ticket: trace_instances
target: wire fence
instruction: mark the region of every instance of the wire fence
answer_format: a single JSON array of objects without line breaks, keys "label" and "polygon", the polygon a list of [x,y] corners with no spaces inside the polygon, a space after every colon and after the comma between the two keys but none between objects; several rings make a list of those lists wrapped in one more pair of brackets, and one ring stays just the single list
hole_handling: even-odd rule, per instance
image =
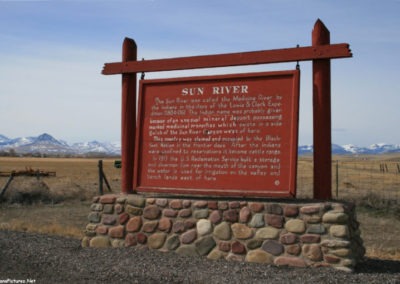
[{"label": "wire fence", "polygon": [[[364,198],[368,196],[374,195],[382,199],[389,200],[400,201],[400,161],[388,161],[361,159],[359,160],[332,160],[332,197],[336,199],[349,199],[354,200]],[[313,194],[313,162],[311,158],[300,158],[298,162],[297,183],[297,196],[300,198],[311,198]]]}]

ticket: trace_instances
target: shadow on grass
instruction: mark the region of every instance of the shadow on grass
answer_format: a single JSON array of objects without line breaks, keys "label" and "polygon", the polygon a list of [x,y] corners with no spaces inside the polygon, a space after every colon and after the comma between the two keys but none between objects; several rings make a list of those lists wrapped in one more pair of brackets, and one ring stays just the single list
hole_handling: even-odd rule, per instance
[{"label": "shadow on grass", "polygon": [[365,258],[365,260],[357,265],[357,266],[355,270],[356,273],[387,273],[391,274],[400,273],[400,261],[398,260],[385,260],[373,258]]}]

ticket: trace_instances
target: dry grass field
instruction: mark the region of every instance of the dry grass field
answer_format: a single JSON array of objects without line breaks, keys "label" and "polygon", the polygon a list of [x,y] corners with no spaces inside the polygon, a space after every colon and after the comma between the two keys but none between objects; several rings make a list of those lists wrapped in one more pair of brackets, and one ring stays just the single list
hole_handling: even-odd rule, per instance
[{"label": "dry grass field", "polygon": [[[7,200],[0,203],[0,229],[19,230],[70,236],[78,238],[83,237],[83,230],[87,223],[87,218],[92,197],[98,194],[98,159],[54,158],[18,158],[0,157],[0,172],[17,171],[28,169],[48,171],[56,171],[56,177],[16,177],[9,186],[5,195]],[[388,155],[386,156],[342,156],[334,157],[332,182],[333,196],[341,200],[351,200],[358,204],[357,210],[358,218],[361,224],[362,237],[367,250],[367,256],[388,259],[400,260],[400,175],[397,171],[397,166],[400,161],[400,155]],[[307,198],[312,197],[312,157],[301,156],[298,165],[297,193],[299,198]],[[119,192],[120,182],[120,169],[113,168],[114,159],[103,159],[103,168],[113,192]],[[0,191],[4,186],[9,178],[0,176]],[[383,172],[380,168],[381,164],[386,164],[388,169]],[[338,178],[336,178],[336,165],[338,165]],[[106,186],[103,192],[108,192]]]}]

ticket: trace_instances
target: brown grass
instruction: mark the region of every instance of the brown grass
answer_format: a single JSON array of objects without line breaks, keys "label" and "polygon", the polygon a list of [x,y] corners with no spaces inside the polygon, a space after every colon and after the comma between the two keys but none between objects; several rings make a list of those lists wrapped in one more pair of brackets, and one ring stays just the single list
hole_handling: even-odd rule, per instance
[{"label": "brown grass", "polygon": [[35,223],[29,222],[22,220],[18,220],[14,219],[7,223],[0,223],[0,229],[4,230],[21,231],[38,233],[43,234],[57,235],[62,236],[66,236],[81,239],[83,236],[81,228],[77,228],[73,226],[67,226],[69,227],[62,226],[58,224],[51,224],[39,226]]},{"label": "brown grass", "polygon": [[[332,159],[332,194],[335,198],[342,199],[348,199],[355,200],[375,193],[379,198],[389,200],[400,200],[400,173],[398,169],[400,165],[400,154],[391,154],[393,155],[349,156],[334,156]],[[307,198],[312,197],[313,179],[313,165],[312,156],[303,156],[299,158],[298,166],[297,189],[297,196]],[[381,164],[386,164],[388,172],[381,172],[380,167]],[[338,171],[335,170],[338,165]]]},{"label": "brown grass", "polygon": [[5,229],[19,231],[23,231],[66,236],[77,238],[81,238],[85,235],[83,233],[87,223],[87,216],[90,209],[90,202],[86,201],[86,202],[71,201],[56,205],[39,203],[34,205],[8,204],[0,204],[0,229]]},{"label": "brown grass", "polygon": [[[35,177],[15,177],[6,193],[11,194],[18,192],[24,193],[35,188],[41,188],[42,193],[47,187],[49,198],[55,202],[67,200],[86,200],[98,194],[98,159],[86,159],[70,158],[66,159],[56,158],[24,158],[0,157],[0,171],[6,172],[14,170],[19,171],[27,168],[38,169],[46,171],[56,171],[56,177],[47,177],[41,178],[39,182]],[[112,189],[119,193],[120,183],[120,170],[113,167],[114,159],[103,159],[103,165],[104,171]],[[0,189],[6,182],[8,177],[0,177]]]},{"label": "brown grass", "polygon": [[[17,177],[10,186],[7,193],[9,197],[19,193],[50,197],[47,199],[38,199],[32,206],[19,203],[0,203],[0,229],[6,229],[68,236],[82,239],[87,222],[91,198],[98,194],[98,159],[23,158],[10,158],[0,157],[0,171],[23,170],[27,167],[49,171],[56,171],[57,176],[37,179],[30,177]],[[400,155],[388,155],[386,156],[370,156],[358,157],[346,156],[334,157],[333,161],[339,160],[339,198],[354,201],[358,204],[357,211],[367,256],[384,259],[400,260],[400,174],[396,174],[394,165],[400,161]],[[299,198],[312,198],[312,182],[313,168],[312,157],[300,157],[298,165],[298,182],[297,189]],[[119,192],[120,184],[120,170],[113,167],[114,159],[103,159],[104,170],[114,192]],[[380,173],[379,166],[382,161],[387,163],[392,170],[388,173]],[[336,163],[333,163],[333,176],[332,180],[333,196],[335,196],[336,180],[335,171]],[[8,178],[0,177],[0,190],[5,184]]]},{"label": "brown grass", "polygon": [[384,259],[400,260],[400,219],[394,216],[375,216],[374,212],[367,211],[363,208],[358,209],[358,220],[361,225],[362,238],[366,249],[366,254],[368,257]]}]

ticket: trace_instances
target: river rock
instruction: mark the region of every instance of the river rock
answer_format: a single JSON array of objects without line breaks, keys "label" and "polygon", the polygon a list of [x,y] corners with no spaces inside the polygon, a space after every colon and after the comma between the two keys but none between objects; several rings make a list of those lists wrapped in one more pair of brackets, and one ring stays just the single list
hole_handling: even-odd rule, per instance
[{"label": "river rock", "polygon": [[218,245],[219,250],[226,252],[229,252],[231,249],[231,243],[227,241],[220,241]]},{"label": "river rock", "polygon": [[171,230],[172,224],[172,223],[171,219],[170,219],[166,217],[162,217],[159,221],[158,228],[161,231],[167,232],[167,233]]},{"label": "river rock", "polygon": [[256,213],[262,212],[264,209],[264,204],[260,202],[253,202],[249,203],[249,206],[251,210],[252,211]]},{"label": "river rock", "polygon": [[243,223],[247,223],[251,216],[251,212],[250,208],[246,207],[244,207],[240,210],[239,215],[239,222]]},{"label": "river rock", "polygon": [[212,211],[209,217],[209,220],[214,224],[215,224],[219,223],[222,219],[222,215],[220,211],[219,210],[215,210],[213,211]]},{"label": "river rock", "polygon": [[217,238],[221,240],[229,240],[231,237],[231,229],[228,223],[227,222],[223,222],[214,227],[213,235]]},{"label": "river rock", "polygon": [[167,235],[166,233],[156,233],[151,235],[150,235],[147,242],[149,247],[153,249],[158,249],[162,247],[163,246],[166,239]]},{"label": "river rock", "polygon": [[134,194],[131,194],[127,196],[126,203],[135,207],[144,208],[146,199],[138,195]]},{"label": "river rock", "polygon": [[177,235],[173,235],[169,237],[166,241],[166,248],[169,250],[174,250],[178,248],[180,244],[179,236]]},{"label": "river rock", "polygon": [[207,255],[216,245],[216,244],[212,236],[207,236],[199,239],[195,242],[195,246],[199,255]]},{"label": "river rock", "polygon": [[129,205],[127,205],[125,209],[126,212],[132,215],[138,216],[142,215],[143,209],[133,206]]},{"label": "river rock", "polygon": [[273,256],[270,254],[262,250],[258,249],[257,250],[253,250],[248,252],[245,259],[246,261],[251,262],[261,263],[272,264],[273,262]]},{"label": "river rock", "polygon": [[231,209],[223,212],[223,219],[228,222],[234,223],[238,221],[238,215],[239,215],[237,210],[235,209]]},{"label": "river rock", "polygon": [[155,204],[159,206],[160,207],[165,208],[167,206],[168,202],[168,200],[164,198],[158,198],[157,200],[156,198]]},{"label": "river rock", "polygon": [[280,242],[283,244],[287,245],[296,243],[298,240],[298,236],[295,234],[291,233],[287,233],[280,236]]},{"label": "river rock", "polygon": [[90,240],[90,247],[102,248],[109,247],[110,247],[111,244],[109,238],[104,236],[96,236]]},{"label": "river rock", "polygon": [[258,230],[257,231],[255,237],[259,239],[275,239],[279,236],[280,230],[273,227],[264,227],[266,228],[262,228]]},{"label": "river rock", "polygon": [[195,229],[192,229],[182,234],[180,238],[182,244],[189,244],[193,242],[196,238],[197,237],[197,233]]},{"label": "river rock", "polygon": [[91,212],[88,216],[88,221],[92,223],[99,223],[101,219],[101,213],[97,212]]},{"label": "river rock", "polygon": [[287,221],[285,225],[285,229],[290,232],[295,233],[304,233],[306,228],[305,224],[303,220],[296,219],[292,219],[292,220]]},{"label": "river rock", "polygon": [[128,213],[125,212],[123,213],[118,216],[118,220],[119,224],[124,224],[129,220],[129,216],[130,217]]},{"label": "river rock", "polygon": [[284,246],[278,242],[274,240],[269,240],[263,243],[265,244],[262,245],[262,249],[267,252],[273,255],[277,256],[283,253],[284,251]]},{"label": "river rock", "polygon": [[113,215],[107,215],[103,214],[102,217],[102,223],[105,225],[113,225],[117,223],[117,216]]},{"label": "river rock", "polygon": [[338,212],[328,212],[323,215],[322,220],[325,223],[332,223],[343,224],[347,223],[349,217],[346,213]]},{"label": "river rock", "polygon": [[119,226],[111,227],[108,232],[109,236],[112,238],[124,238],[124,226],[120,225]]},{"label": "river rock", "polygon": [[302,250],[303,255],[304,255],[309,259],[313,261],[318,261],[322,260],[322,252],[320,246],[316,244],[312,244],[308,245],[303,245]]},{"label": "river rock", "polygon": [[144,222],[144,223],[142,227],[142,231],[148,233],[152,233],[157,229],[158,225],[159,222],[156,220],[152,220],[154,221],[150,221]]},{"label": "river rock", "polygon": [[300,267],[306,267],[307,265],[303,258],[293,257],[279,256],[281,257],[277,257],[274,261],[274,264],[278,266],[283,266]]},{"label": "river rock", "polygon": [[305,234],[301,236],[300,239],[302,243],[319,243],[321,238],[321,236],[316,234]]},{"label": "river rock", "polygon": [[98,211],[98,212],[103,210],[103,204],[95,203],[91,205],[91,210],[94,211]]},{"label": "river rock", "polygon": [[284,223],[284,217],[280,215],[270,214],[266,214],[265,217],[265,223],[266,223],[271,226],[277,228],[282,228]]},{"label": "river rock", "polygon": [[146,207],[145,207],[143,211],[143,217],[147,219],[154,220],[158,218],[160,216],[161,212],[160,208],[156,205],[150,205]]},{"label": "river rock", "polygon": [[110,195],[106,195],[100,196],[100,203],[105,204],[114,204],[116,199],[116,196],[111,194]]},{"label": "river rock", "polygon": [[194,202],[193,206],[196,208],[206,208],[208,204],[209,203],[205,200],[201,200]]},{"label": "river rock", "polygon": [[192,214],[192,210],[189,208],[183,208],[185,209],[181,209],[178,214],[179,217],[183,218],[187,218],[191,216]]},{"label": "river rock", "polygon": [[169,206],[171,207],[169,208],[176,209],[182,209],[183,207],[182,200],[176,199],[172,200],[171,199]]},{"label": "river rock", "polygon": [[237,241],[234,241],[231,246],[232,253],[237,254],[244,254],[246,253],[246,249],[245,244],[244,246],[241,242]]},{"label": "river rock", "polygon": [[251,220],[248,225],[251,227],[255,228],[259,228],[264,226],[264,218],[263,214],[259,213],[255,213],[257,214],[254,214]]},{"label": "river rock", "polygon": [[129,232],[135,232],[139,231],[142,225],[142,221],[141,217],[137,216],[135,216],[130,219],[126,225],[126,230]]},{"label": "river rock", "polygon": [[332,225],[329,229],[330,234],[335,237],[341,238],[345,238],[349,237],[349,231],[348,226],[344,225]]},{"label": "river rock", "polygon": [[324,234],[326,231],[325,227],[321,224],[313,224],[308,226],[307,233],[314,234]]},{"label": "river rock", "polygon": [[197,219],[203,219],[208,217],[209,216],[209,212],[208,209],[197,209],[199,210],[195,210],[193,214],[193,217]]},{"label": "river rock", "polygon": [[267,204],[267,208],[266,208],[268,213],[270,214],[281,215],[283,214],[283,210],[281,206],[278,204]]},{"label": "river rock", "polygon": [[298,215],[299,211],[298,206],[296,205],[286,205],[284,208],[284,216],[289,217],[296,217]]},{"label": "river rock", "polygon": [[181,245],[175,252],[181,255],[188,256],[198,256],[198,253],[196,247],[193,245]]},{"label": "river rock", "polygon": [[247,225],[239,223],[236,223],[231,226],[231,227],[233,234],[236,239],[248,239],[252,237],[253,236],[253,232],[252,229],[247,226]]},{"label": "river rock", "polygon": [[202,219],[197,222],[197,232],[199,236],[202,236],[208,234],[212,231],[212,225],[210,221],[206,219]]},{"label": "river rock", "polygon": [[128,233],[125,238],[125,246],[128,247],[137,245],[137,243],[136,236],[133,234]]}]

